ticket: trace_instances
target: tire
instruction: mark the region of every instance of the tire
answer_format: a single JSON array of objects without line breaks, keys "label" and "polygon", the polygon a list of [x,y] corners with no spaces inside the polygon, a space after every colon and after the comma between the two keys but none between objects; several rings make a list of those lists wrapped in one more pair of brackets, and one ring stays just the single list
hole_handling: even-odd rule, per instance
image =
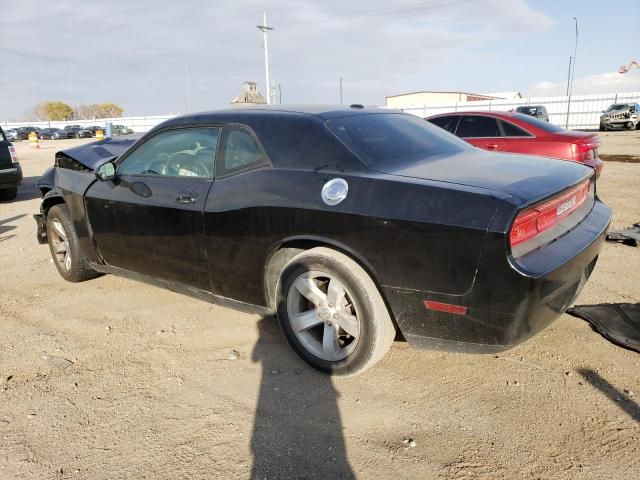
[{"label": "tire", "polygon": [[3,201],[9,201],[14,200],[17,196],[18,189],[16,188],[13,188],[9,189],[4,189],[0,190],[0,200]]},{"label": "tire", "polygon": [[344,376],[359,374],[372,366],[387,353],[395,337],[395,328],[385,304],[373,280],[361,266],[346,255],[326,247],[318,247],[300,253],[288,262],[281,273],[276,290],[277,313],[280,326],[289,344],[304,361],[318,370],[335,375]]},{"label": "tire", "polygon": [[631,121],[627,123],[627,126],[628,130],[635,130],[635,125]]},{"label": "tire", "polygon": [[92,269],[82,251],[66,204],[58,204],[50,208],[47,214],[46,226],[48,243],[53,258],[53,262],[61,276],[66,280],[72,282],[80,282],[98,277],[100,274]]},{"label": "tire", "polygon": [[604,131],[606,130],[604,124],[600,123],[599,126],[599,131]]}]

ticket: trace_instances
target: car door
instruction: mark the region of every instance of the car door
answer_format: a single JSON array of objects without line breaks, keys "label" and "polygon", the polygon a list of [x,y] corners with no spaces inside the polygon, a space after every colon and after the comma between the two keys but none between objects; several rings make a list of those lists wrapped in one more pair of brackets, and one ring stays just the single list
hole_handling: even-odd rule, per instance
[{"label": "car door", "polygon": [[[260,192],[254,192],[252,176],[259,174],[259,170],[269,168],[271,162],[255,134],[243,125],[230,125],[224,128],[216,162],[216,187],[209,193],[205,210],[205,242],[211,276],[212,293],[225,297],[245,300],[262,287],[262,278],[256,275],[256,262],[265,252],[264,238],[255,232],[265,231],[265,219],[260,216],[260,209],[245,209],[236,207],[245,204],[242,199],[256,194],[260,199]],[[269,225],[268,229],[279,228],[275,225]]]},{"label": "car door", "polygon": [[85,202],[95,244],[104,260],[108,265],[209,291],[210,285],[206,251],[204,245],[203,210],[208,193],[213,183],[214,163],[220,132],[219,127],[187,127],[162,131],[149,138],[117,162],[117,172],[114,181],[96,181],[85,194]]},{"label": "car door", "polygon": [[455,134],[473,145],[486,150],[499,151],[504,149],[505,143],[501,133],[497,119],[489,116],[481,115],[462,115],[458,124]]},{"label": "car door", "polygon": [[533,134],[525,130],[521,127],[513,123],[503,119],[502,118],[499,122],[503,134],[504,146],[501,150],[505,152],[528,154],[540,154],[539,151],[540,143]]}]

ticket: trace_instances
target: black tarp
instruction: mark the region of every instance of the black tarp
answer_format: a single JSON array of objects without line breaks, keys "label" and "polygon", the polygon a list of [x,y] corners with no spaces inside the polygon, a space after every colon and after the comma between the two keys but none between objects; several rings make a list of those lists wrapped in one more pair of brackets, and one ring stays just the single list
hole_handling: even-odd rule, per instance
[{"label": "black tarp", "polygon": [[606,240],[611,241],[621,242],[624,244],[637,247],[640,243],[640,223],[635,223],[631,228],[618,230],[612,230],[608,232],[606,236]]},{"label": "black tarp", "polygon": [[622,303],[615,304],[581,305],[568,309],[566,313],[583,319],[590,323],[595,330],[611,341],[616,344],[635,351],[640,352],[640,304]]}]

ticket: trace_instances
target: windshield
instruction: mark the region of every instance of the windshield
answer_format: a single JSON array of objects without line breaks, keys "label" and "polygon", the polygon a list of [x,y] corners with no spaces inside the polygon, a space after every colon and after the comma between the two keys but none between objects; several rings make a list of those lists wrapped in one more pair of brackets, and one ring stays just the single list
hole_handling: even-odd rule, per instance
[{"label": "windshield", "polygon": [[518,112],[523,113],[527,113],[530,115],[534,115],[537,111],[537,107],[519,107],[515,110]]},{"label": "windshield", "polygon": [[552,124],[546,121],[527,115],[519,113],[515,113],[514,117],[523,122],[527,123],[536,127],[546,132],[555,133],[560,132],[565,130],[558,126]]},{"label": "windshield", "polygon": [[615,105],[611,105],[607,110],[607,111],[622,110],[629,108],[629,105],[627,104],[613,104]]},{"label": "windshield", "polygon": [[370,167],[376,169],[382,164],[397,163],[424,159],[429,157],[455,154],[463,151],[473,149],[470,145],[438,127],[418,117],[409,114],[382,113],[349,116],[327,121],[326,125],[332,133],[366,164]]}]

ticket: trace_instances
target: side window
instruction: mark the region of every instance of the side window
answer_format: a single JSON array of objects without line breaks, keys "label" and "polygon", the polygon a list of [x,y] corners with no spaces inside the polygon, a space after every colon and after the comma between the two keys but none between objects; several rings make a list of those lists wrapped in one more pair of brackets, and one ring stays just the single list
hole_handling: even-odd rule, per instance
[{"label": "side window", "polygon": [[462,116],[460,123],[456,132],[457,136],[465,138],[484,137],[500,137],[502,136],[498,127],[497,119],[485,116],[472,116]]},{"label": "side window", "polygon": [[454,133],[459,120],[460,116],[455,115],[451,116],[446,116],[429,119],[428,121],[433,124],[450,132],[450,133]]},{"label": "side window", "polygon": [[250,132],[240,127],[229,127],[225,132],[224,137],[219,156],[218,175],[224,175],[269,163],[268,159],[264,151]]},{"label": "side window", "polygon": [[519,127],[509,122],[502,120],[501,122],[505,137],[531,137],[532,135]]},{"label": "side window", "polygon": [[165,131],[154,136],[137,148],[118,165],[118,173],[122,175],[133,175],[137,174],[146,175],[213,178],[215,153],[220,135],[220,128],[209,127],[201,128],[184,128]]}]

